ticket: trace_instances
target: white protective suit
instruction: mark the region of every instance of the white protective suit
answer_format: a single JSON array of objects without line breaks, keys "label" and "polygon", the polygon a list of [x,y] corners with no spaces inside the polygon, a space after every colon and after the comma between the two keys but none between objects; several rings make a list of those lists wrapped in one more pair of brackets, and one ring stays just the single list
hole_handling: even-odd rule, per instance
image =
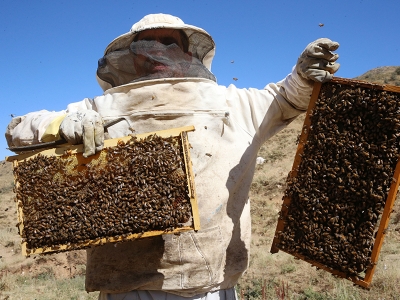
[{"label": "white protective suit", "polygon": [[265,141],[287,125],[307,109],[313,85],[294,70],[280,83],[267,85],[264,89],[239,89],[233,85],[227,87],[219,85],[212,80],[199,78],[175,78],[150,80],[127,84],[109,89],[101,96],[71,104],[62,112],[39,111],[18,119],[19,124],[8,131],[8,140],[25,143],[39,141],[46,127],[52,119],[67,112],[86,110],[96,110],[105,122],[123,116],[126,120],[110,127],[108,131],[111,138],[126,136],[132,132],[143,133],[191,125],[195,125],[195,131],[188,134],[191,147],[191,155],[195,176],[195,185],[199,208],[201,230],[197,232],[186,232],[179,235],[169,234],[126,242],[117,245],[111,244],[87,249],[86,291],[99,291],[113,293],[126,292],[134,290],[160,290],[186,297],[233,287],[248,266],[251,234],[250,205],[248,193],[253,177],[258,150]]},{"label": "white protective suit", "polygon": [[[195,131],[189,133],[189,140],[192,147],[191,154],[195,176],[195,186],[198,200],[201,230],[177,235],[171,234],[123,243],[116,247],[112,244],[88,249],[86,277],[86,287],[88,291],[122,292],[136,289],[155,290],[164,290],[184,296],[190,296],[212,290],[225,289],[234,286],[248,265],[251,227],[248,193],[253,176],[258,151],[263,142],[285,126],[307,108],[312,87],[294,72],[278,85],[270,84],[264,90],[250,89],[239,89],[232,85],[228,87],[220,86],[211,80],[183,78],[154,80],[125,85],[108,90],[103,96],[69,105],[67,112],[89,109],[98,111],[105,121],[125,115],[127,122],[119,123],[109,128],[108,132],[112,138],[125,136],[131,133],[130,126],[138,133],[142,133],[190,125],[195,125]],[[40,120],[41,113],[44,119],[50,119],[51,112],[39,112],[28,116],[13,130],[32,136],[38,135],[31,131],[31,117]]]}]

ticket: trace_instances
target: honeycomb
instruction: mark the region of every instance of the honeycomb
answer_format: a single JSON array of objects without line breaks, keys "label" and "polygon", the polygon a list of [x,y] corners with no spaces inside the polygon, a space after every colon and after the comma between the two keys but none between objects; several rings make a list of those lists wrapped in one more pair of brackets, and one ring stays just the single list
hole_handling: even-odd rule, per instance
[{"label": "honeycomb", "polygon": [[186,173],[191,164],[186,158],[188,150],[183,145],[181,136],[160,137],[155,133],[140,139],[134,136],[125,141],[119,140],[115,146],[105,148],[91,159],[83,161],[76,155],[67,151],[62,155],[45,156],[40,153],[28,159],[18,161],[14,168],[16,202],[19,207],[19,228],[26,254],[79,249],[108,242],[122,241],[140,237],[144,234],[150,232],[161,234],[194,228],[192,201],[193,185]]},{"label": "honeycomb", "polygon": [[398,185],[395,172],[400,152],[400,92],[383,90],[380,86],[361,84],[355,81],[339,79],[322,85],[315,103],[310,105],[301,137],[293,168],[288,177],[284,200],[271,252],[275,253],[279,249],[301,258],[327,270],[338,276],[347,278],[367,287],[369,283],[361,282],[376,263],[376,255],[372,256],[380,223],[388,197],[392,206],[395,196],[389,196],[390,190],[395,195]]}]

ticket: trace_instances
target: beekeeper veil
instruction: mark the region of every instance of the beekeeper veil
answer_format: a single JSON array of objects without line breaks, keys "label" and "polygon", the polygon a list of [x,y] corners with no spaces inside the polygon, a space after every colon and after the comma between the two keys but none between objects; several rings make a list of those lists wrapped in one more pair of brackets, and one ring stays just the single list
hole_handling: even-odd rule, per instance
[{"label": "beekeeper veil", "polygon": [[[180,18],[165,14],[152,14],[146,16],[138,22],[134,24],[129,32],[122,35],[113,40],[106,48],[103,58],[99,59],[97,74],[98,81],[103,90],[113,87],[133,82],[152,79],[178,77],[200,77],[210,79],[215,81],[215,77],[211,72],[211,63],[215,53],[215,45],[213,40],[207,32],[200,28],[190,25],[185,24]],[[178,44],[168,41],[167,42],[148,39],[137,39],[139,34],[152,29],[172,29],[178,31],[183,42]]]}]

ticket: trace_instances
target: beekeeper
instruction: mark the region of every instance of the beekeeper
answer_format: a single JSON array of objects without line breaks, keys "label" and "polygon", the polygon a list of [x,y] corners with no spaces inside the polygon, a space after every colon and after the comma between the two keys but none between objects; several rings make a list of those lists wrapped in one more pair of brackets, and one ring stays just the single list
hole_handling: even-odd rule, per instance
[{"label": "beekeeper", "polygon": [[[279,82],[266,85],[264,89],[240,89],[232,85],[227,87],[218,85],[211,71],[211,63],[215,53],[215,42],[205,30],[185,23],[179,18],[164,14],[152,14],[145,17],[133,25],[130,31],[116,38],[106,47],[104,55],[98,62],[97,78],[105,93],[101,96],[68,105],[66,110],[60,112],[38,111],[12,120],[5,132],[9,147],[41,143],[63,137],[71,144],[84,143],[84,156],[91,155],[102,148],[105,136],[112,138],[191,125],[195,125],[195,131],[189,134],[201,228],[198,232],[189,232],[144,238],[115,245],[109,244],[87,249],[86,291],[100,291],[100,299],[235,299],[234,286],[248,266],[251,234],[250,205],[248,194],[254,171],[258,151],[263,143],[307,109],[314,81],[323,82],[329,81],[338,69],[336,50],[339,44],[326,38],[318,39],[307,46],[289,75]],[[103,123],[123,116],[123,121],[111,126],[104,134]]]}]

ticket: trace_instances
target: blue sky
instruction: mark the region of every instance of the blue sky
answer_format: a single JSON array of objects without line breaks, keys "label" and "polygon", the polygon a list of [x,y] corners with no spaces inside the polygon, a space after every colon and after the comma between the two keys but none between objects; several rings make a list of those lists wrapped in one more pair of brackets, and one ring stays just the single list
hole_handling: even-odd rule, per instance
[{"label": "blue sky", "polygon": [[[168,13],[180,17],[184,22],[203,28],[212,35],[217,45],[212,70],[221,85],[233,84],[242,88],[263,88],[267,83],[278,81],[288,74],[302,51],[309,42],[321,37],[327,37],[340,43],[339,54],[341,67],[336,76],[350,78],[358,76],[376,67],[400,65],[400,20],[399,16],[400,2],[391,0],[340,0],[336,1],[288,0],[273,1],[203,0],[102,1],[87,1],[79,0],[49,1],[39,0],[33,1],[3,0],[1,6],[2,16],[0,20],[0,53],[3,70],[1,74],[1,96],[0,126],[4,133],[12,115],[21,115],[42,109],[55,110],[64,109],[68,103],[79,101],[86,97],[93,97],[103,94],[95,78],[98,59],[102,57],[105,47],[116,37],[128,31],[133,24],[148,13]],[[0,160],[13,153],[6,150],[5,138],[0,138]]]}]

